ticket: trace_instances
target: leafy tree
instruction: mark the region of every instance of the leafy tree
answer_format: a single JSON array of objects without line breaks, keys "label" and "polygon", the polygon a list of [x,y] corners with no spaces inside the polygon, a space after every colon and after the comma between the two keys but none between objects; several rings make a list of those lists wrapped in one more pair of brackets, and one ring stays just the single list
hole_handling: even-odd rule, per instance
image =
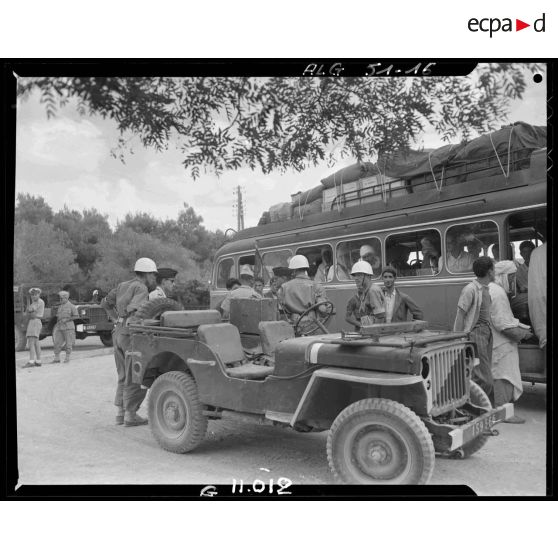
[{"label": "leafy tree", "polygon": [[14,283],[51,282],[65,283],[75,279],[79,269],[75,261],[75,255],[69,246],[69,239],[65,233],[54,228],[53,224],[42,221],[36,224],[25,221],[15,222],[14,231]]},{"label": "leafy tree", "polygon": [[123,221],[118,221],[117,230],[121,230],[123,228],[128,228],[138,233],[151,234],[158,234],[161,225],[161,221],[150,214],[145,212],[136,212],[135,214],[127,213]]},{"label": "leafy tree", "polygon": [[84,210],[83,212],[72,210],[65,206],[62,210],[58,211],[53,217],[53,225],[58,229],[65,232],[69,239],[72,248],[76,255],[76,261],[80,268],[84,277],[88,276],[93,266],[99,255],[98,245],[100,240],[111,235],[111,230],[106,216],[102,215],[95,209]]},{"label": "leafy tree", "polygon": [[181,246],[163,241],[151,235],[143,233],[138,233],[128,228],[122,228],[110,237],[102,239],[99,244],[99,257],[94,266],[91,273],[91,280],[96,286],[106,290],[113,288],[116,284],[132,277],[134,264],[139,257],[148,257],[154,260],[161,267],[172,267],[179,271],[178,279],[185,279],[200,278],[199,272],[192,253]]},{"label": "leafy tree", "polygon": [[42,221],[51,222],[53,217],[53,212],[51,207],[46,203],[45,199],[41,196],[36,197],[30,194],[24,193],[18,193],[15,208],[15,223],[22,222],[24,221],[35,225]]},{"label": "leafy tree", "polygon": [[[161,150],[166,149],[171,139],[176,139],[184,155],[183,163],[194,179],[199,176],[201,167],[217,174],[247,165],[252,169],[259,168],[266,173],[291,169],[299,171],[323,161],[334,162],[336,156],[353,157],[359,160],[373,159],[378,153],[391,153],[406,148],[430,123],[447,142],[461,134],[466,138],[474,133],[485,133],[500,125],[508,113],[510,99],[522,97],[526,87],[523,71],[539,69],[536,64],[481,64],[471,76],[462,77],[392,78],[365,77],[281,78],[212,77],[184,78],[47,77],[22,79],[17,83],[22,97],[38,89],[49,117],[55,115],[58,107],[75,98],[80,114],[96,114],[115,121],[121,134],[115,153],[123,159],[130,137],[138,136],[145,146]],[[327,150],[334,144],[342,145],[336,154]]]}]

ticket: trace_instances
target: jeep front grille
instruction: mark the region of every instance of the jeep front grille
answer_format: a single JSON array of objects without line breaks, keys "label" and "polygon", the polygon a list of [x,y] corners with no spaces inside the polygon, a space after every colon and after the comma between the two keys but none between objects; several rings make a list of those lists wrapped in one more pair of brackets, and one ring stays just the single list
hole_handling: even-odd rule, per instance
[{"label": "jeep front grille", "polygon": [[432,416],[437,416],[463,404],[468,396],[468,385],[472,363],[472,357],[468,357],[465,346],[453,346],[432,351],[425,355],[430,374],[431,389],[433,406],[431,412]]},{"label": "jeep front grille", "polygon": [[100,308],[94,307],[86,308],[86,312],[85,317],[89,318],[89,323],[99,323],[107,321],[107,315],[104,309],[99,307]]}]

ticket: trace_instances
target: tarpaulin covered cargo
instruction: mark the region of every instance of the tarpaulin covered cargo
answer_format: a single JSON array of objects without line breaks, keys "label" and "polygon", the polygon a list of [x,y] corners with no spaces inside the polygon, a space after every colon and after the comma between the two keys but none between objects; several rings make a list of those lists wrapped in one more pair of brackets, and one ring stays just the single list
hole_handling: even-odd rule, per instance
[{"label": "tarpaulin covered cargo", "polygon": [[321,180],[321,181],[325,188],[332,188],[344,183],[355,182],[360,179],[378,173],[378,170],[375,164],[367,162],[359,162],[346,167]]},{"label": "tarpaulin covered cargo", "polygon": [[384,175],[397,178],[407,178],[419,174],[427,173],[445,166],[459,149],[460,144],[451,144],[435,149],[426,149],[421,151],[409,150],[406,152],[400,152],[390,155],[383,155],[378,158],[378,167]]},{"label": "tarpaulin covered cargo", "polygon": [[269,208],[270,218],[271,222],[283,221],[291,219],[292,215],[292,204],[289,202],[282,202],[284,203],[275,204]]},{"label": "tarpaulin covered cargo", "polygon": [[302,205],[310,203],[322,198],[322,193],[324,189],[323,183],[317,186],[308,190],[296,193],[291,195],[291,198],[293,205]]}]

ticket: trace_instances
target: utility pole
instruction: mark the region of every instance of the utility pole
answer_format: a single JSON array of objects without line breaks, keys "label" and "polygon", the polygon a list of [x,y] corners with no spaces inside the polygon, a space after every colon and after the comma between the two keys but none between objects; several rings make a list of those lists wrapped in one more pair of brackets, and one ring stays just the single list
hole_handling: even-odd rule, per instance
[{"label": "utility pole", "polygon": [[237,217],[237,231],[244,230],[244,213],[243,194],[241,186],[237,186],[235,193],[236,199],[233,205],[236,209]]}]

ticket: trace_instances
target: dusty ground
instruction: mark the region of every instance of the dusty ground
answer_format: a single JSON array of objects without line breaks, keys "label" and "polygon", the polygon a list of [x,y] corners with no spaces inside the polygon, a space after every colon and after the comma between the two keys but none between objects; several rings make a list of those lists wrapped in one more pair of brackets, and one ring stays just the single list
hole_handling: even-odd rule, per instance
[{"label": "dusty ground", "polygon": [[[43,364],[42,368],[22,369],[27,353],[16,354],[17,409],[20,484],[231,484],[233,477],[251,483],[254,479],[288,477],[295,484],[331,484],[333,480],[326,461],[326,433],[301,434],[288,429],[242,424],[228,420],[210,421],[207,438],[193,454],[177,455],[161,450],[153,438],[148,427],[125,428],[114,424],[115,408],[112,403],[115,380],[114,361],[110,350],[104,347],[97,337],[77,342],[71,364]],[[437,459],[432,484],[468,484],[478,495],[544,495],[546,483],[546,387],[540,385],[532,386],[525,384],[525,392],[515,411],[528,420],[524,425],[499,424],[500,436],[490,438],[484,449],[467,460]],[[51,360],[51,342],[44,340],[43,363]]]}]

